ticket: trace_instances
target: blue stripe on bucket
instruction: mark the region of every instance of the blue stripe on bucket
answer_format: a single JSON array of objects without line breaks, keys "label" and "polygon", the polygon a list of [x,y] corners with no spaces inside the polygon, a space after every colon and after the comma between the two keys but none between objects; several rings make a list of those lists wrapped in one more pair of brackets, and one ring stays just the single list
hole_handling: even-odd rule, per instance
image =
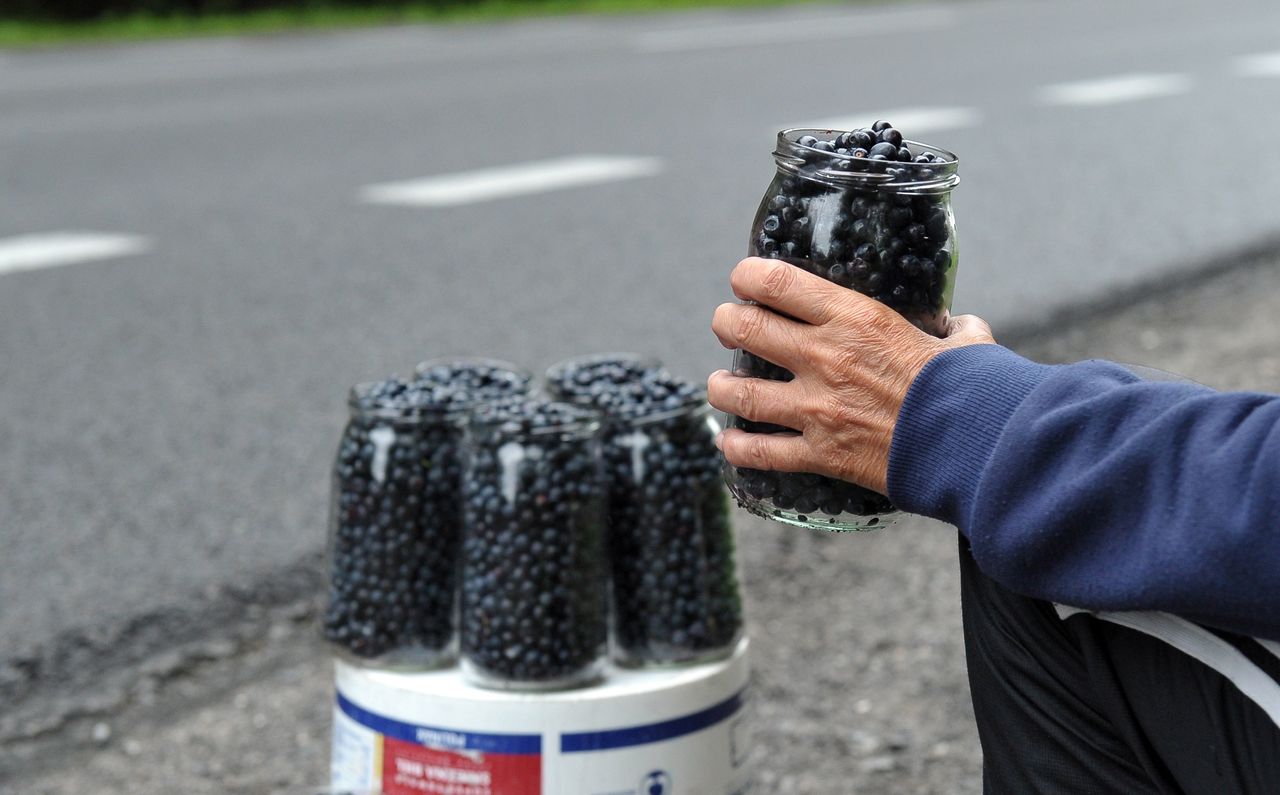
[{"label": "blue stripe on bucket", "polygon": [[561,753],[585,752],[630,747],[657,742],[687,735],[724,721],[739,711],[744,703],[744,691],[740,691],[728,699],[707,709],[678,718],[651,724],[591,732],[566,733],[561,735]]},{"label": "blue stripe on bucket", "polygon": [[541,736],[536,734],[530,735],[508,734],[482,734],[406,723],[376,714],[356,705],[339,692],[337,696],[337,703],[342,712],[358,723],[384,736],[435,748],[478,751],[491,753],[536,755],[541,754]]}]

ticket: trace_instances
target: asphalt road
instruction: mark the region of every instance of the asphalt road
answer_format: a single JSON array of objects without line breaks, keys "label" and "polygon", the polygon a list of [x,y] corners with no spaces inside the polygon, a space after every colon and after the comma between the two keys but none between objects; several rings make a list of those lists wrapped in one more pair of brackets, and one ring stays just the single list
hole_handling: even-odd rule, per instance
[{"label": "asphalt road", "polygon": [[[329,460],[344,416],[345,387],[445,353],[485,353],[540,368],[563,356],[606,349],[643,349],[692,377],[728,363],[706,328],[771,172],[772,133],[784,125],[896,110],[920,121],[920,137],[960,153],[963,182],[955,197],[964,259],[956,304],[1009,328],[1214,263],[1235,249],[1277,240],[1280,199],[1280,70],[1273,59],[1238,60],[1280,50],[1280,7],[1273,2],[1053,1],[871,7],[807,6],[778,10],[537,21],[479,27],[405,28],[335,34],[199,41],[0,55],[0,272],[0,384],[0,662],[65,633],[104,628],[167,605],[189,603],[231,576],[266,576],[323,545]],[[587,154],[649,158],[657,173],[453,206],[398,206],[361,202],[364,186]],[[136,253],[42,268],[30,235],[74,230],[134,236]]]}]

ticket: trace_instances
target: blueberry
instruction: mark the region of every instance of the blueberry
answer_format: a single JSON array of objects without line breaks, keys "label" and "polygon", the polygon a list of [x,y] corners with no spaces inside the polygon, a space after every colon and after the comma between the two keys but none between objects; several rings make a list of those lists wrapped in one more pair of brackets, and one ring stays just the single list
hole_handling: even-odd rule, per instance
[{"label": "blueberry", "polygon": [[869,149],[877,142],[875,134],[868,130],[857,130],[850,133],[850,142],[853,147],[865,149]]},{"label": "blueberry", "polygon": [[896,149],[902,146],[903,137],[901,132],[891,127],[887,127],[878,131],[877,141],[890,144]]},{"label": "blueberry", "polygon": [[870,128],[873,133],[879,133],[886,129],[892,128],[892,124],[888,121],[884,120],[876,120]]},{"label": "blueberry", "polygon": [[897,147],[891,143],[882,142],[874,145],[869,151],[870,157],[880,157],[886,159],[897,159]]},{"label": "blueberry", "polygon": [[938,208],[926,217],[925,226],[927,232],[929,236],[935,239],[942,240],[946,237],[948,230],[948,215],[945,209]]},{"label": "blueberry", "polygon": [[888,209],[885,217],[888,229],[896,231],[908,226],[914,217],[909,207],[893,207]]},{"label": "blueberry", "polygon": [[811,135],[803,135],[796,141],[800,146],[811,147],[818,143],[818,139]]}]

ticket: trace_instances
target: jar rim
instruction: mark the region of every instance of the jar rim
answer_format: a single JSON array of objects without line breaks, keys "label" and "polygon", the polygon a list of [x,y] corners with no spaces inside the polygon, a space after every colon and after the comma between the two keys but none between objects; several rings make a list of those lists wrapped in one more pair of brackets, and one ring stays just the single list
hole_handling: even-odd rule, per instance
[{"label": "jar rim", "polygon": [[[364,393],[389,379],[359,382],[350,388],[347,404],[352,415],[374,419],[399,420],[407,422],[428,419],[446,420],[461,416],[485,403],[502,399],[508,395],[477,398],[449,404],[427,403],[404,407],[371,405],[362,405]],[[509,396],[520,396],[528,393],[533,379],[532,373],[508,361],[478,356],[447,356],[433,358],[420,362],[414,369],[412,381],[421,378],[422,374],[431,368],[441,366],[464,367],[474,365],[489,367],[510,374],[509,382],[519,387],[519,391],[513,392]],[[399,379],[393,375],[390,379]]]},{"label": "jar rim", "polygon": [[595,364],[612,361],[617,361],[638,364],[649,369],[663,369],[663,363],[655,356],[631,352],[603,352],[569,357],[558,361],[546,368],[543,374],[544,381],[550,386],[554,386],[557,378],[569,370]]},{"label": "jar rim", "polygon": [[[878,161],[865,161],[871,163],[884,163],[883,170],[878,166],[859,171],[847,171],[835,167],[837,163],[844,161],[863,162],[863,159],[856,159],[802,145],[797,140],[806,135],[836,135],[848,131],[819,128],[786,128],[778,133],[774,158],[780,168],[799,177],[839,187],[856,186],[872,189],[914,194],[947,193],[956,187],[960,180],[958,173],[959,157],[952,152],[932,145],[910,140],[903,140],[903,146],[941,156],[941,161],[929,163]],[[802,170],[801,166],[810,166]]]},{"label": "jar rim", "polygon": [[533,380],[533,375],[529,370],[506,360],[480,356],[441,356],[427,359],[418,363],[414,369],[414,376],[418,377],[426,371],[434,367],[445,366],[458,366],[481,365],[508,372],[527,384]]},{"label": "jar rim", "polygon": [[366,406],[361,401],[366,392],[384,381],[364,381],[354,385],[349,389],[347,404],[351,414],[362,418],[396,420],[407,422],[419,421],[428,419],[445,420],[453,418],[465,413],[474,407],[471,403],[447,406],[426,404],[406,407],[380,406]]},{"label": "jar rim", "polygon": [[605,414],[606,420],[633,427],[650,425],[685,416],[696,416],[710,413],[712,408],[707,401],[706,390],[701,390],[679,407],[630,416],[625,415]]},{"label": "jar rim", "polygon": [[572,434],[576,437],[587,437],[597,434],[603,426],[603,417],[600,411],[592,409],[577,403],[565,401],[549,401],[549,403],[562,409],[571,419],[552,425],[538,426],[534,427],[519,419],[504,418],[491,416],[493,403],[487,403],[475,408],[470,417],[470,427],[490,430],[504,429],[531,437]]}]

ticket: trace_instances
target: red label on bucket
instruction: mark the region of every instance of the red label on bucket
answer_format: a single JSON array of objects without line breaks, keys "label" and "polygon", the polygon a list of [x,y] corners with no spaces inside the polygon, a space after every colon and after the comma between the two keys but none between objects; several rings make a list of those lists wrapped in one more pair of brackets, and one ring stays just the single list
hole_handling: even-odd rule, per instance
[{"label": "red label on bucket", "polygon": [[447,750],[431,748],[415,743],[384,737],[382,773],[382,790],[385,795],[530,795],[541,795],[541,754],[508,754],[469,750]]}]

